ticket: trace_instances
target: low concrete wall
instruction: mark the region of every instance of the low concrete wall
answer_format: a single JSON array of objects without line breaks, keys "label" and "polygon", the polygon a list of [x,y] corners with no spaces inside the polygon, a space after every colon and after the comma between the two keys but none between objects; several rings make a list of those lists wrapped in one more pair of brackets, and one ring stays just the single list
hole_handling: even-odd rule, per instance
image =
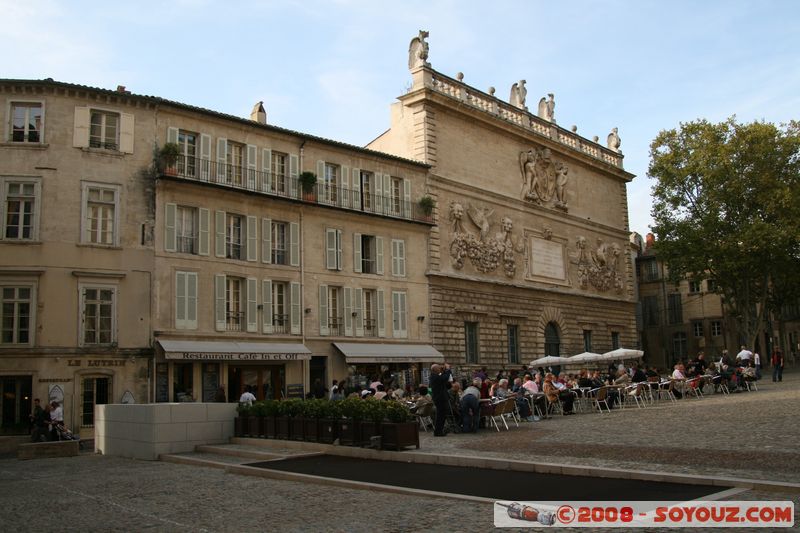
[{"label": "low concrete wall", "polygon": [[18,460],[60,457],[70,457],[79,455],[79,441],[69,440],[71,441],[58,441],[31,443],[20,444],[17,451]]},{"label": "low concrete wall", "polygon": [[158,403],[154,404],[113,404],[96,406],[95,417],[95,450],[103,454],[156,461],[160,454],[190,452],[198,445],[227,443],[233,435],[237,403]]},{"label": "low concrete wall", "polygon": [[16,453],[19,445],[32,442],[30,435],[25,435],[23,436],[6,436],[0,437],[0,455]]}]

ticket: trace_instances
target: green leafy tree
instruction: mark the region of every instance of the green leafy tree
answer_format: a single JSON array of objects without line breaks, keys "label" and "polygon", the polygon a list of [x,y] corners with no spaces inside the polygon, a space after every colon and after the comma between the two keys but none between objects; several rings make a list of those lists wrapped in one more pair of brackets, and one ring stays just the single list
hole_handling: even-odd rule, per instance
[{"label": "green leafy tree", "polygon": [[740,330],[751,347],[765,326],[768,312],[779,316],[781,307],[797,299],[800,278],[800,123],[794,121],[780,127],[762,122],[739,124],[734,117],[715,125],[704,120],[681,124],[678,129],[662,131],[651,144],[651,160],[648,175],[655,180],[653,214],[659,256],[666,262],[673,280],[688,275],[695,279],[714,278],[726,306],[739,322]]}]

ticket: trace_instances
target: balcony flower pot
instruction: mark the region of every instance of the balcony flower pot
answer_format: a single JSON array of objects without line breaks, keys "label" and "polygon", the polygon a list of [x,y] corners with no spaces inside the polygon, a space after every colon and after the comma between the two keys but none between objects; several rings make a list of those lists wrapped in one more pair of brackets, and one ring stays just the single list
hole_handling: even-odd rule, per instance
[{"label": "balcony flower pot", "polygon": [[163,170],[165,175],[172,176],[177,176],[177,161],[180,154],[180,148],[176,143],[168,142],[159,150],[158,155],[159,164]]},{"label": "balcony flower pot", "polygon": [[317,181],[317,176],[313,172],[305,171],[298,176],[298,179],[303,200],[311,202],[316,202],[316,192],[315,188]]},{"label": "balcony flower pot", "polygon": [[418,204],[421,211],[425,219],[430,219],[432,215],[433,210],[435,206],[435,200],[431,197],[429,195],[425,195],[419,199]]}]

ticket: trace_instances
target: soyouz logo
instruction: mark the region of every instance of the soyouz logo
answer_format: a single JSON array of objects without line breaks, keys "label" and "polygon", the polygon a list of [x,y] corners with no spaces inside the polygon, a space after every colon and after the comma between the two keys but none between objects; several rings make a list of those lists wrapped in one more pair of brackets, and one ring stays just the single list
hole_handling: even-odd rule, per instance
[{"label": "soyouz logo", "polygon": [[633,528],[656,527],[687,527],[712,528],[733,527],[790,528],[794,526],[794,503],[790,501],[707,501],[673,502],[656,501],[646,502],[589,502],[585,501],[571,502],[524,502],[496,501],[494,508],[494,523],[496,527],[531,527],[534,523],[554,527],[622,527]]}]

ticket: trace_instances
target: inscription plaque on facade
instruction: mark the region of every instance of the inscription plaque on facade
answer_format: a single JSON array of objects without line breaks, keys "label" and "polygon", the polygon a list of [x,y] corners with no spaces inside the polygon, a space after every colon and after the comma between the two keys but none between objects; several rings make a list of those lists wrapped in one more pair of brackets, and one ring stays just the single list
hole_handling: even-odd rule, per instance
[{"label": "inscription plaque on facade", "polygon": [[531,237],[531,263],[532,267],[531,272],[533,276],[562,280],[566,279],[564,256],[564,250],[562,244],[557,242],[535,237]]}]

